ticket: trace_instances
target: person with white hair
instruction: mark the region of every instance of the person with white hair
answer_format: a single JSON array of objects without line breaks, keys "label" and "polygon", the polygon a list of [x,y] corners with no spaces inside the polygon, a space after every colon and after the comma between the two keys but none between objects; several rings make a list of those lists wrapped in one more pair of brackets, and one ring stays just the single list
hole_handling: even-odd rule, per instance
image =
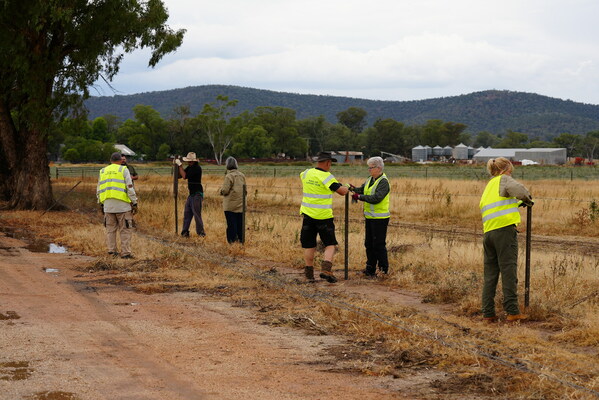
[{"label": "person with white hair", "polygon": [[223,185],[220,190],[220,195],[224,196],[223,201],[223,205],[227,226],[226,232],[227,240],[229,244],[236,242],[242,242],[243,234],[243,226],[242,222],[243,218],[243,188],[245,184],[245,177],[243,173],[238,170],[238,164],[236,159],[232,157],[228,157],[225,162],[226,168],[226,174]]},{"label": "person with white hair", "polygon": [[362,186],[358,187],[350,186],[350,190],[354,192],[352,196],[352,202],[364,201],[365,231],[366,267],[363,272],[366,277],[376,277],[377,267],[384,274],[388,274],[389,267],[386,244],[386,240],[387,230],[390,218],[390,212],[389,208],[391,187],[388,179],[386,175],[383,171],[384,167],[384,160],[380,157],[373,157],[367,160],[368,169],[370,176]]}]

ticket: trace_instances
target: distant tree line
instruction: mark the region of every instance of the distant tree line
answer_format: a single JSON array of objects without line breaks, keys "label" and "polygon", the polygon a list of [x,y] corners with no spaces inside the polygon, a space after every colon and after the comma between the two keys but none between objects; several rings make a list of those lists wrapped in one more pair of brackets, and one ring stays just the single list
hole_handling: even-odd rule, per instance
[{"label": "distant tree line", "polygon": [[578,156],[592,159],[599,156],[599,130],[582,135],[562,133],[550,142],[509,130],[503,135],[495,135],[485,131],[474,134],[468,133],[466,124],[432,119],[423,124],[408,125],[390,118],[377,120],[369,127],[367,123],[367,111],[358,107],[351,107],[336,114],[337,123],[328,123],[324,116],[297,119],[295,109],[276,106],[263,106],[237,114],[233,112],[238,102],[220,94],[214,101],[206,104],[197,115],[192,115],[188,106],[177,106],[169,119],[163,119],[158,111],[147,105],[136,105],[133,109],[134,118],[120,122],[116,116],[106,115],[89,121],[85,116],[66,118],[56,125],[49,138],[49,152],[53,158],[59,157],[72,162],[106,161],[114,150],[114,143],[125,144],[147,160],[166,160],[170,155],[183,154],[194,150],[201,158],[214,159],[219,163],[229,154],[239,158],[270,158],[279,157],[302,159],[323,150],[347,151],[361,151],[367,156],[381,155],[380,151],[410,157],[412,148],[418,145],[441,146],[454,146],[461,143],[475,147],[513,148],[564,147],[568,149],[568,156]]}]

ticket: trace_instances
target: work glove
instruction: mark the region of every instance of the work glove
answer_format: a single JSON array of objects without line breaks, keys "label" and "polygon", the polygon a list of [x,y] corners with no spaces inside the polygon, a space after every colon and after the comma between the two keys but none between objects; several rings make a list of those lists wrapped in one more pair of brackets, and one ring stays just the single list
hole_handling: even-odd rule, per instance
[{"label": "work glove", "polygon": [[350,183],[346,183],[345,186],[348,187],[349,191],[354,192],[355,190],[355,186]]},{"label": "work glove", "polygon": [[175,164],[180,167],[181,165],[182,167],[182,163],[180,159],[176,158],[175,157],[174,162]]},{"label": "work glove", "polygon": [[351,195],[352,199],[352,203],[358,203],[359,197],[360,195],[356,193],[355,193]]},{"label": "work glove", "polygon": [[518,205],[520,206],[518,207],[531,207],[535,204],[534,203],[533,201],[528,202],[530,203],[522,202]]},{"label": "work glove", "polygon": [[131,209],[132,215],[133,215],[137,214],[138,210],[138,208],[137,203],[133,204],[132,205],[132,211]]}]

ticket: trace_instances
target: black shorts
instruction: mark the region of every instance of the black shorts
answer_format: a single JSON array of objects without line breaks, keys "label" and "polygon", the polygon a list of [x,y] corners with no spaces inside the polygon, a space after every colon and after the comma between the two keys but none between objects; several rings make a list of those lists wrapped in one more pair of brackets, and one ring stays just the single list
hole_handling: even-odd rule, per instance
[{"label": "black shorts", "polygon": [[300,236],[300,241],[303,248],[315,248],[317,245],[317,233],[325,246],[337,245],[338,243],[335,236],[335,227],[333,218],[321,220],[314,219],[304,214],[302,228]]}]

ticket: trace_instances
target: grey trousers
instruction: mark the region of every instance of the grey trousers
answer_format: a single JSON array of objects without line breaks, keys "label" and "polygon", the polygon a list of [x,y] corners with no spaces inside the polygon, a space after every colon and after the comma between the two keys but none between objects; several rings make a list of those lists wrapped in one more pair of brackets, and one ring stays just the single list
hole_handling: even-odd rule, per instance
[{"label": "grey trousers", "polygon": [[185,204],[183,225],[182,229],[182,233],[188,233],[193,218],[195,221],[195,227],[197,235],[205,235],[204,226],[202,216],[202,211],[203,195],[199,193],[195,193],[197,194],[189,195]]},{"label": "grey trousers", "polygon": [[482,311],[484,317],[493,317],[496,315],[495,310],[495,294],[500,274],[502,279],[503,303],[503,308],[508,314],[515,315],[520,313],[518,305],[517,288],[518,281],[517,274],[518,245],[517,236],[517,231],[515,225],[512,225],[486,232],[483,237],[484,259],[484,282],[482,294]]}]

